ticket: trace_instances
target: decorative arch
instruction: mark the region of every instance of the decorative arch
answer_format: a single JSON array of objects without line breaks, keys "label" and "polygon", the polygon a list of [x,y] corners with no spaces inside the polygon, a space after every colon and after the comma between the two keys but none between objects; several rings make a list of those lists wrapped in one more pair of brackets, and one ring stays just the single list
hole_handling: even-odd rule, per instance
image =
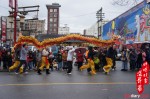
[{"label": "decorative arch", "polygon": [[81,35],[75,34],[72,34],[68,35],[56,38],[50,39],[51,38],[47,39],[46,39],[41,42],[40,43],[37,39],[30,36],[20,36],[14,47],[14,48],[18,48],[16,47],[23,43],[30,43],[37,47],[38,48],[43,48],[49,46],[51,46],[55,44],[59,44],[68,40],[78,40],[85,41],[89,43],[93,44],[97,46],[109,46],[114,44],[116,39],[118,38],[117,36],[113,36],[113,38],[109,40],[101,40],[97,38],[91,37],[85,37]]}]

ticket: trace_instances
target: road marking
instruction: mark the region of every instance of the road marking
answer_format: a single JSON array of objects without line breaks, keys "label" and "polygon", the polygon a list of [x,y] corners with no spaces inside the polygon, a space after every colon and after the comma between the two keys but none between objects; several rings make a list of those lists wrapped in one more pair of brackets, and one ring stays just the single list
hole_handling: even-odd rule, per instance
[{"label": "road marking", "polygon": [[[109,83],[105,82],[102,82],[98,83],[38,83],[24,84],[0,84],[0,86],[43,86],[56,85],[125,85],[123,84],[127,85],[127,84],[131,85],[135,85],[137,83],[133,82],[113,82]],[[150,83],[149,82],[149,84],[150,84]]]}]

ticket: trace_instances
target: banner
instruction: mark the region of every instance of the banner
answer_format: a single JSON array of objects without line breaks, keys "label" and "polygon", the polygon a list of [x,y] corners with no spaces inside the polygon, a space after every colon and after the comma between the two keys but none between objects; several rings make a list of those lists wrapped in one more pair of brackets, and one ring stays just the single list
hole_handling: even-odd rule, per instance
[{"label": "banner", "polygon": [[1,41],[6,42],[6,38],[7,28],[7,19],[5,17],[1,17],[1,35],[2,33]]},{"label": "banner", "polygon": [[141,69],[136,73],[136,87],[139,94],[142,94],[144,90],[144,85],[148,85],[149,83],[149,66],[148,62],[144,62]]},{"label": "banner", "polygon": [[16,0],[16,13],[18,10],[18,0]]},{"label": "banner", "polygon": [[122,40],[123,38],[126,45],[127,44],[132,44],[138,42],[143,42],[150,41],[150,5],[145,3],[144,1],[139,4],[135,6],[129,10],[104,25],[103,28],[102,38],[105,40],[111,39],[114,34],[116,35],[120,35]]},{"label": "banner", "polygon": [[13,0],[9,0],[9,7],[13,8]]}]

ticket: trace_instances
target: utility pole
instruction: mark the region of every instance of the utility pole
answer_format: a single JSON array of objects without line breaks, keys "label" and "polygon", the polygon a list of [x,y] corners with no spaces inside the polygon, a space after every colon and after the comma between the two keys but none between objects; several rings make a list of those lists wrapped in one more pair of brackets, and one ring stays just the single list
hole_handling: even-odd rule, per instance
[{"label": "utility pole", "polygon": [[[100,38],[102,33],[101,34],[102,28],[102,22],[104,17],[104,13],[102,13],[102,8],[101,6],[100,10],[98,10],[96,14],[97,18],[98,30],[98,38]],[[101,26],[100,24],[101,22]]]},{"label": "utility pole", "polygon": [[16,22],[17,14],[17,8],[18,4],[17,6],[17,0],[14,0],[14,5],[15,3],[14,10],[14,45],[16,42],[16,38],[17,26],[17,20]]}]

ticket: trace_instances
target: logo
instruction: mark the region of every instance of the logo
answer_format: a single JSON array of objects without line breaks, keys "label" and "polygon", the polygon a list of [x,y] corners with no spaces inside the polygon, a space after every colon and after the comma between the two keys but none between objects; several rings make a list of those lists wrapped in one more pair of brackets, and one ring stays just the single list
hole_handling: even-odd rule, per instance
[{"label": "logo", "polygon": [[148,85],[149,83],[149,73],[148,75],[149,71],[149,66],[148,62],[144,62],[141,69],[136,73],[136,87],[139,94],[142,94],[144,90],[144,85]]}]

